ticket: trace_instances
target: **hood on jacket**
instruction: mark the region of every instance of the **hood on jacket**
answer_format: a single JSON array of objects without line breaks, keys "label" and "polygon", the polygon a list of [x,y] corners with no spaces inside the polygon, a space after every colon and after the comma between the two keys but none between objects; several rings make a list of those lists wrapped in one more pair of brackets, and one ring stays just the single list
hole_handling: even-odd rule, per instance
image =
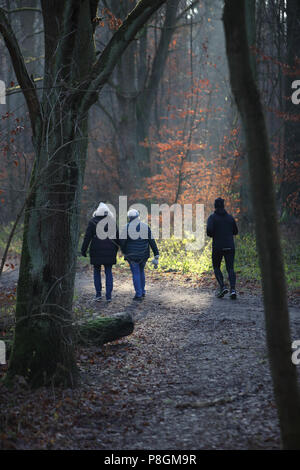
[{"label": "hood on jacket", "polygon": [[109,216],[113,217],[113,215],[112,213],[106,204],[102,202],[101,201],[97,209],[93,213],[93,217],[100,216],[105,216],[109,215]]},{"label": "hood on jacket", "polygon": [[214,212],[214,213],[219,215],[223,215],[227,214],[226,210],[223,208],[216,208]]},{"label": "hood on jacket", "polygon": [[214,205],[215,209],[215,213],[219,215],[225,215],[227,213],[224,207],[225,200],[220,197],[219,196],[216,200],[215,198]]},{"label": "hood on jacket", "polygon": [[219,198],[215,199],[214,204],[215,209],[222,208],[224,209],[224,203],[225,203],[224,199],[220,198],[222,197],[217,197]]},{"label": "hood on jacket", "polygon": [[139,217],[139,212],[135,209],[130,209],[127,214],[128,217],[130,221],[135,219]]}]

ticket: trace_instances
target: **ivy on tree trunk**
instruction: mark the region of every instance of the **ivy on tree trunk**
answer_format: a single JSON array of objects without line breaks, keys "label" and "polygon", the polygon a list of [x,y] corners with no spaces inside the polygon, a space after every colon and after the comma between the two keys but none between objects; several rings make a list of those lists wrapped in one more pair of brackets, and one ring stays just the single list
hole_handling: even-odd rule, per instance
[{"label": "ivy on tree trunk", "polygon": [[72,305],[79,231],[79,217],[81,193],[87,152],[88,134],[88,112],[124,51],[140,29],[165,0],[140,0],[97,58],[94,41],[98,1],[90,0],[63,2],[59,0],[40,0],[44,24],[45,46],[45,63],[44,84],[42,96],[38,96],[34,83],[29,75],[17,41],[4,11],[0,8],[0,30],[10,54],[17,78],[26,100],[32,127],[35,160],[30,182],[30,194],[26,202],[22,252],[17,294],[15,337],[6,380],[10,381],[15,375],[23,375],[31,386],[52,384],[76,385],[77,376],[72,325]]},{"label": "ivy on tree trunk", "polygon": [[276,210],[274,185],[272,174],[272,168],[268,137],[263,110],[258,89],[252,72],[246,28],[245,15],[245,0],[225,0],[223,20],[225,29],[227,55],[230,73],[231,87],[242,119],[246,140],[250,177],[250,182],[258,252],[262,277],[267,342],[271,372],[280,424],[283,448],[288,449],[300,449],[300,400],[297,382],[297,371],[291,360],[291,341],[283,259]]}]

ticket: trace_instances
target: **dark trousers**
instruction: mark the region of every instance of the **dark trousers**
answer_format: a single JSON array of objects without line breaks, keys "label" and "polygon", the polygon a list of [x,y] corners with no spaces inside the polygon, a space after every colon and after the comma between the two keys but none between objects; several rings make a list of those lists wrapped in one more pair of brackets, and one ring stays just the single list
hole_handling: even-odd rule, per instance
[{"label": "dark trousers", "polygon": [[235,249],[227,249],[219,250],[213,249],[212,254],[212,262],[215,276],[219,284],[221,289],[224,287],[224,281],[222,272],[220,268],[223,257],[224,257],[227,271],[229,279],[230,285],[231,290],[235,290],[236,276],[234,270],[234,263]]},{"label": "dark trousers", "polygon": [[[112,269],[112,265],[104,265],[105,274],[106,286],[106,298],[107,300],[111,299],[111,295],[113,288],[113,280]],[[98,266],[94,265],[94,284],[96,292],[96,296],[101,296],[102,285],[101,278],[101,266]]]}]

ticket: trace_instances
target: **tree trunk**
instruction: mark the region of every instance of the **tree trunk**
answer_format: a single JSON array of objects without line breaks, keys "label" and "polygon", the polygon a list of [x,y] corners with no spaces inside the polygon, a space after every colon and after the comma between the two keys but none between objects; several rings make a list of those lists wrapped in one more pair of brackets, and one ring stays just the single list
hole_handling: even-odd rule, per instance
[{"label": "tree trunk", "polygon": [[[58,380],[72,385],[75,381],[75,364],[72,337],[72,304],[75,273],[75,264],[78,242],[79,229],[78,225],[80,190],[83,179],[82,157],[86,154],[87,136],[87,123],[83,121],[77,125],[78,133],[73,133],[72,125],[74,120],[71,114],[64,116],[64,125],[50,130],[47,144],[51,146],[47,149],[44,141],[39,155],[40,171],[36,166],[33,173],[32,184],[35,188],[26,209],[24,228],[22,254],[17,296],[15,342],[9,370],[10,374],[24,375],[33,386],[42,385],[41,381],[46,382],[56,374]],[[61,131],[69,144],[56,153]],[[56,372],[57,366],[65,377],[58,377]],[[31,332],[36,331],[36,335]]]},{"label": "tree trunk", "polygon": [[[251,204],[250,188],[249,173],[248,163],[246,155],[243,155],[241,163],[241,187],[240,192],[242,212],[240,226],[248,230],[251,225],[253,225],[253,212]],[[252,0],[246,0],[245,4],[246,14],[246,21],[248,42],[250,47],[256,47],[256,24],[255,20],[256,12],[256,2]],[[253,73],[256,78],[256,57],[254,53],[250,53],[251,66]]]},{"label": "tree trunk", "polygon": [[155,56],[152,65],[152,70],[148,81],[146,81],[143,93],[139,94],[136,105],[137,124],[136,129],[137,152],[135,158],[140,167],[140,172],[142,177],[149,176],[150,166],[150,148],[144,145],[147,141],[149,137],[149,132],[151,112],[159,86],[161,80],[163,76],[169,53],[169,46],[176,28],[177,16],[180,0],[168,0],[166,7],[165,21],[163,25],[159,42]]},{"label": "tree trunk", "polygon": [[241,115],[246,137],[250,175],[251,190],[256,230],[256,235],[262,279],[268,351],[275,396],[279,417],[283,447],[287,449],[300,449],[300,408],[299,391],[297,385],[297,371],[291,360],[291,342],[283,260],[280,242],[279,228],[277,221],[271,160],[266,125],[259,94],[251,69],[249,51],[246,33],[245,14],[245,2],[240,0],[226,0],[223,17],[225,29],[227,54],[230,72],[231,87]]},{"label": "tree trunk", "polygon": [[52,383],[70,386],[76,384],[77,372],[74,350],[72,322],[72,306],[77,248],[78,244],[80,200],[87,152],[88,124],[88,111],[98,98],[98,94],[110,76],[117,62],[138,31],[155,11],[163,4],[164,0],[141,0],[113,36],[97,60],[95,52],[94,33],[98,1],[90,0],[62,2],[58,0],[41,0],[44,23],[45,47],[45,63],[44,92],[40,103],[16,40],[4,12],[0,8],[0,29],[10,53],[17,77],[27,103],[32,126],[34,147],[36,156],[30,184],[30,194],[25,211],[23,242],[17,297],[15,338],[7,375],[7,381],[17,374],[25,377],[29,384],[35,387]]},{"label": "tree trunk", "polygon": [[[17,294],[15,339],[7,376],[7,380],[16,374],[24,376],[33,387],[51,383],[62,383],[69,386],[76,384],[76,367],[72,336],[72,303],[75,274],[75,263],[78,243],[80,198],[87,147],[87,116],[79,120],[78,115],[77,103],[71,100],[69,89],[93,63],[95,56],[92,40],[93,35],[89,2],[84,2],[79,9],[70,2],[67,7],[61,2],[42,2],[45,34],[45,62],[44,91],[41,104],[41,112],[37,114],[33,124],[33,142],[36,155],[30,186],[30,194],[25,213],[22,253]],[[67,37],[62,39],[64,29]],[[82,48],[85,43],[84,55]]]},{"label": "tree trunk", "polygon": [[[178,11],[179,0],[169,0],[166,6],[165,20],[161,30],[160,40],[152,64],[152,70],[148,72],[147,68],[151,65],[148,61],[147,39],[148,35],[146,30],[142,33],[139,43],[139,50],[136,44],[132,44],[123,56],[118,64],[115,76],[116,93],[118,106],[117,114],[120,118],[117,125],[118,129],[117,144],[120,162],[121,177],[128,186],[139,186],[141,177],[149,176],[150,164],[150,150],[146,143],[149,136],[149,130],[151,119],[151,111],[165,67],[168,56],[169,45],[176,26],[176,15]],[[130,8],[130,1],[124,2],[112,2],[111,7],[115,16],[119,17]]]},{"label": "tree trunk", "polygon": [[[300,68],[300,4],[299,0],[287,0],[287,40],[287,58],[288,70],[285,77],[285,111],[286,115],[285,122],[285,168],[284,181],[282,187],[282,202],[288,210],[289,214],[300,215],[300,210],[299,171],[297,165],[300,165],[300,134],[299,130],[300,114],[299,105],[293,104],[291,97],[293,92],[292,83],[299,78]],[[294,174],[292,178],[289,175]]]},{"label": "tree trunk", "polygon": [[136,185],[135,177],[138,181],[139,171],[135,158],[137,150],[136,131],[136,101],[137,97],[136,76],[136,43],[132,43],[122,56],[116,68],[116,88],[117,110],[118,121],[117,125],[118,131],[116,135],[120,173],[120,185],[125,194],[129,194]]}]

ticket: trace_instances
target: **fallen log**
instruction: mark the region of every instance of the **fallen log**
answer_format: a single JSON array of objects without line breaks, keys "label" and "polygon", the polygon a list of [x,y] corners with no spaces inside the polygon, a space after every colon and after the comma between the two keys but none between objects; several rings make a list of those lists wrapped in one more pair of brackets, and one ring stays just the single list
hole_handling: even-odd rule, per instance
[{"label": "fallen log", "polygon": [[79,323],[75,325],[77,343],[86,345],[91,344],[99,346],[104,344],[121,338],[130,335],[134,329],[134,322],[131,314],[126,312],[121,312],[109,317],[97,317],[84,322]]},{"label": "fallen log", "polygon": [[[109,317],[98,317],[85,321],[81,321],[74,324],[75,338],[76,343],[87,346],[92,345],[100,346],[104,344],[121,338],[130,335],[134,329],[134,322],[131,314],[127,312],[121,312]],[[8,334],[1,337],[5,344],[6,362],[9,359],[13,344],[13,330],[11,329]]]}]

